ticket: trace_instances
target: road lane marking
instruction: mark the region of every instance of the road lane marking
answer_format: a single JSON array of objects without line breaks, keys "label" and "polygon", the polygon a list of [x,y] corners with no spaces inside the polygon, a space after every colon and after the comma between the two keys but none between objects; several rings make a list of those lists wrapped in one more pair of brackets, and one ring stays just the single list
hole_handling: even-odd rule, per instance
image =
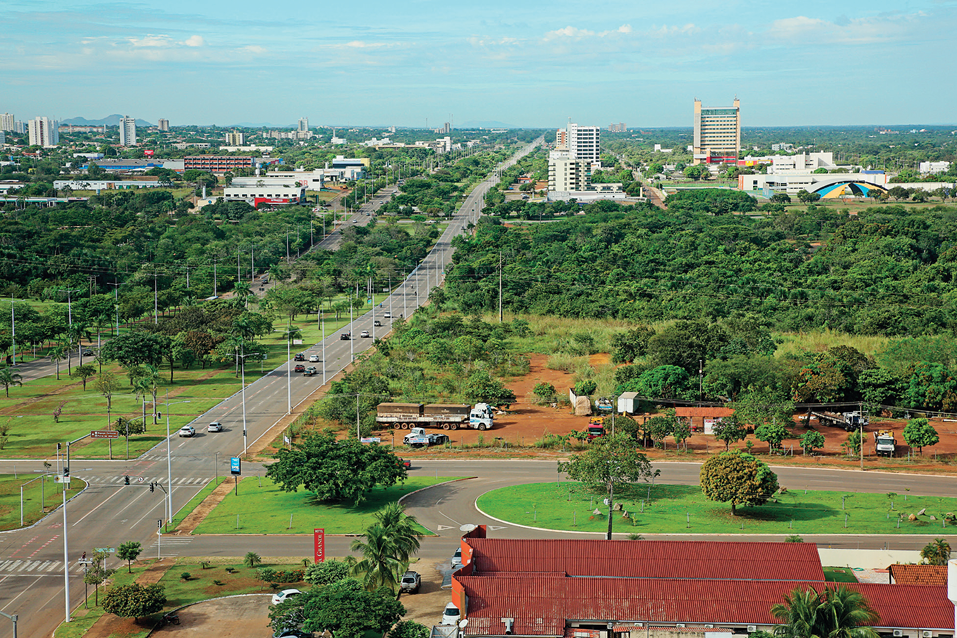
[{"label": "road lane marking", "polygon": [[98,505],[85,515],[73,523],[73,526],[76,526],[104,505],[110,500],[121,493],[121,491],[116,491],[116,492],[104,500]]}]

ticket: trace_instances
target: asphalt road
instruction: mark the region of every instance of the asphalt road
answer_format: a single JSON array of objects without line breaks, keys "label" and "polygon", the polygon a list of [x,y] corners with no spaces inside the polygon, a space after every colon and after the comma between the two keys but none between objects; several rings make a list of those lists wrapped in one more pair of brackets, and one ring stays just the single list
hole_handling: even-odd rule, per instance
[{"label": "asphalt road", "polygon": [[[212,477],[228,473],[229,457],[241,455],[248,446],[265,435],[293,406],[297,405],[354,360],[355,356],[372,345],[373,338],[341,339],[343,333],[377,332],[388,329],[387,310],[394,316],[407,316],[426,300],[428,290],[439,282],[452,253],[451,238],[477,219],[484,193],[497,181],[497,173],[477,185],[462,205],[431,252],[386,301],[304,351],[318,356],[320,373],[312,378],[293,373],[291,361],[252,383],[195,420],[196,437],[187,438],[171,437],[139,458],[128,462],[72,459],[69,473],[88,482],[90,487],[77,496],[63,508],[32,527],[0,534],[0,609],[20,615],[19,636],[46,636],[83,600],[81,555],[99,547],[113,547],[130,540],[142,542],[145,556],[205,553],[211,555],[244,547],[240,554],[250,550],[249,538],[223,538],[210,544],[205,538],[192,550],[193,537],[158,537],[158,526],[169,514],[182,508]],[[43,459],[32,461],[0,461],[0,473],[43,473]],[[369,202],[345,223],[366,223],[391,193],[387,192]],[[334,250],[341,238],[339,230],[323,240],[321,247]],[[207,423],[220,420],[226,428],[220,433],[206,433]],[[0,621],[0,638],[12,635],[12,625]],[[262,467],[246,466],[244,476],[262,472]],[[69,574],[69,604],[64,594],[65,573]],[[309,553],[311,545],[291,553]],[[533,144],[520,151],[518,157],[532,150]],[[163,411],[177,410],[175,401]],[[131,476],[131,485],[125,485],[124,477]],[[160,485],[151,493],[149,483]],[[384,324],[381,328],[374,326],[375,319]],[[514,158],[500,167],[510,166]]]}]

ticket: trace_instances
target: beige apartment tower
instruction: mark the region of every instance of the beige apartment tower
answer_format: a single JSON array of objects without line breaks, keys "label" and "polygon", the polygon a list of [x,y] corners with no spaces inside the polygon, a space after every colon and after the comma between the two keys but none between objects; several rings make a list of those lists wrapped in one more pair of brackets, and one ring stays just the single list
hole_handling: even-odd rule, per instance
[{"label": "beige apartment tower", "polygon": [[736,162],[740,149],[740,102],[736,97],[731,107],[703,107],[700,100],[694,99],[694,125],[693,164],[731,163]]}]

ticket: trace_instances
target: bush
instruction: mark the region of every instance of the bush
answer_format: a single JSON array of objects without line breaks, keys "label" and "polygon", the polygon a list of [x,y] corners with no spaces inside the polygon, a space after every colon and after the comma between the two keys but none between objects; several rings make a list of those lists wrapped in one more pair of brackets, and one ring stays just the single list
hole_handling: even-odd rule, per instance
[{"label": "bush", "polygon": [[588,379],[584,379],[575,384],[575,394],[580,396],[585,395],[590,395],[595,393],[597,389],[597,384],[594,380]]},{"label": "bush", "polygon": [[180,574],[180,576],[181,580],[185,581],[189,581],[192,577],[190,573],[188,572],[184,572]]},{"label": "bush", "polygon": [[533,388],[533,392],[538,398],[539,403],[547,403],[552,401],[556,393],[556,389],[551,383],[539,383]]},{"label": "bush", "polygon": [[306,570],[303,579],[307,582],[314,585],[324,585],[334,583],[349,577],[349,567],[344,561],[332,560],[323,562],[310,565]]},{"label": "bush", "polygon": [[412,621],[399,621],[392,629],[389,633],[389,638],[429,638],[430,632],[429,628],[419,623]]}]

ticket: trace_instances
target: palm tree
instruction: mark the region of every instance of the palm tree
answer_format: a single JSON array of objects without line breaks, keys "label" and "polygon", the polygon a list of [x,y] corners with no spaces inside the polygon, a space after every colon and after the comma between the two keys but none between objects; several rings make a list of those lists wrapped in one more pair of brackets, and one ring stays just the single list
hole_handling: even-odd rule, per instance
[{"label": "palm tree", "polygon": [[351,550],[359,553],[364,557],[360,560],[356,561],[354,557],[350,557],[352,575],[362,575],[365,588],[371,592],[381,587],[386,587],[394,591],[398,584],[401,572],[405,571],[407,564],[399,559],[389,531],[377,523],[367,529],[363,540],[359,539],[354,540],[351,545]]},{"label": "palm tree", "polygon": [[778,626],[774,630],[775,635],[784,638],[818,638],[817,627],[818,616],[821,605],[821,595],[813,588],[804,589],[796,588],[784,597],[784,602],[774,605],[770,611],[772,616],[784,622]]},{"label": "palm tree", "polygon": [[869,626],[879,621],[880,617],[860,592],[849,589],[843,585],[835,589],[828,589],[825,593],[825,600],[821,610],[823,614],[824,634],[828,638],[877,638],[878,634]]},{"label": "palm tree", "polygon": [[18,385],[22,386],[22,376],[18,373],[13,371],[9,368],[0,369],[0,383],[5,387],[6,397],[9,397],[9,387],[12,385]]},{"label": "palm tree", "polygon": [[56,363],[56,377],[58,381],[60,379],[59,374],[60,373],[59,366],[60,362],[67,358],[67,353],[66,348],[61,344],[53,347],[50,352],[50,358]]},{"label": "palm tree", "polygon": [[951,548],[948,542],[942,538],[937,538],[926,546],[921,551],[921,557],[925,563],[930,565],[943,566],[947,565],[951,554]]},{"label": "palm tree", "polygon": [[234,294],[238,305],[248,308],[248,300],[250,296],[255,296],[252,292],[251,286],[249,282],[237,282],[234,286]]},{"label": "palm tree", "polygon": [[812,587],[807,589],[797,588],[784,597],[784,602],[774,605],[771,609],[772,616],[784,622],[773,630],[776,635],[785,638],[877,638],[877,634],[869,625],[879,620],[879,615],[872,609],[863,595],[844,586],[834,589],[827,589],[820,593]]},{"label": "palm tree", "polygon": [[397,502],[391,502],[374,515],[378,522],[389,534],[397,557],[403,562],[408,562],[412,555],[416,553],[420,547],[416,526],[418,523],[414,516],[405,515],[403,506]]}]

